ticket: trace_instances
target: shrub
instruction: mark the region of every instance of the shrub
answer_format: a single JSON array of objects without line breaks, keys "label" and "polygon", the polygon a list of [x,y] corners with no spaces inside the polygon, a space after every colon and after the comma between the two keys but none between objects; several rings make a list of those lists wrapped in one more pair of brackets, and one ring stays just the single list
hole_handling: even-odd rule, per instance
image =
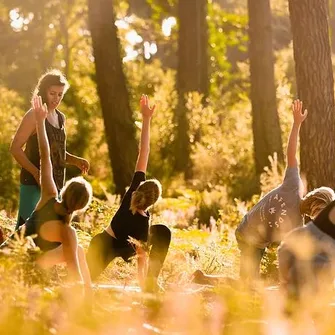
[{"label": "shrub", "polygon": [[21,97],[17,93],[6,88],[0,85],[0,122],[1,126],[0,139],[0,191],[1,189],[0,198],[0,206],[10,212],[16,209],[18,204],[18,196],[19,192],[18,188],[19,182],[19,165],[16,164],[9,151],[10,144],[16,129],[23,116],[22,108],[23,104]]}]

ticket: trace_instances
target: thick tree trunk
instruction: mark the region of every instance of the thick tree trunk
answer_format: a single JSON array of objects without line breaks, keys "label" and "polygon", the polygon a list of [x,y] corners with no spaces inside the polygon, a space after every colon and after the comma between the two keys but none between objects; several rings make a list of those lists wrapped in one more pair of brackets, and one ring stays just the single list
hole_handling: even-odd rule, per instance
[{"label": "thick tree trunk", "polygon": [[330,20],[329,25],[330,23],[331,39],[331,44],[332,52],[335,53],[335,0],[329,0],[329,15],[328,15]]},{"label": "thick tree trunk", "polygon": [[289,6],[293,40],[298,96],[304,103],[304,107],[308,109],[309,114],[301,129],[301,148],[300,152],[302,172],[306,175],[309,190],[323,185],[334,188],[335,184],[334,162],[335,154],[335,131],[334,96],[334,83],[331,59],[331,52],[327,16],[327,9],[328,3],[324,0],[289,0]]},{"label": "thick tree trunk", "polygon": [[254,146],[254,151],[256,167],[256,173],[259,174],[263,172],[264,167],[269,165],[269,161],[268,156],[277,153],[279,162],[283,162],[283,154],[281,132],[276,101],[276,91],[274,79],[274,61],[271,18],[271,10],[269,0],[248,0],[249,24],[249,38],[250,40],[249,49],[251,84],[251,94]]},{"label": "thick tree trunk", "polygon": [[178,55],[177,82],[177,87],[179,98],[176,114],[177,131],[176,138],[176,170],[184,172],[186,179],[191,171],[189,128],[187,110],[185,106],[187,92],[197,91],[207,97],[209,84],[208,77],[208,55],[207,51],[208,37],[206,17],[207,13],[207,0],[199,0],[195,1],[183,0],[179,0],[178,8],[179,24]]},{"label": "thick tree trunk", "polygon": [[120,53],[120,47],[115,24],[115,19],[112,0],[88,0],[89,10],[89,22],[93,44],[96,72],[96,77],[98,92],[100,98],[105,127],[106,136],[116,189],[116,194],[123,194],[126,188],[130,183],[134,171],[137,149],[137,145],[135,135],[135,128],[129,103],[128,93],[126,85],[126,80],[123,71]]}]

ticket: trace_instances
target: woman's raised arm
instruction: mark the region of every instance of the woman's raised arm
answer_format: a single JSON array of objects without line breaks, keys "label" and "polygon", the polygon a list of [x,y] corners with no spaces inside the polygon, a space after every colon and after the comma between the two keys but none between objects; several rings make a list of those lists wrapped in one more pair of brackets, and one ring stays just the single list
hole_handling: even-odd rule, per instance
[{"label": "woman's raised arm", "polygon": [[153,114],[155,109],[155,105],[151,107],[149,105],[149,100],[147,95],[142,95],[140,102],[141,113],[142,115],[142,124],[141,137],[139,145],[139,153],[135,169],[135,171],[141,171],[145,173],[147,168],[148,161],[150,149],[150,126],[151,118]]},{"label": "woman's raised arm", "polygon": [[41,163],[40,171],[41,181],[41,199],[46,198],[56,197],[58,195],[57,188],[54,181],[53,176],[53,170],[50,155],[50,151],[49,144],[47,136],[45,124],[45,120],[47,116],[47,106],[42,104],[42,100],[40,96],[35,96],[32,101],[32,105],[35,117],[39,148]]}]

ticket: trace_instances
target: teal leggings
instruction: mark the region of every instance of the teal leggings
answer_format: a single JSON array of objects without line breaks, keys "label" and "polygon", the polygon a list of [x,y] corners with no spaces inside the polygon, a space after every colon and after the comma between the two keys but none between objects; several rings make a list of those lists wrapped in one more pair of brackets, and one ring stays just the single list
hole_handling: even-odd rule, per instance
[{"label": "teal leggings", "polygon": [[26,185],[20,184],[19,210],[18,215],[17,223],[15,229],[17,229],[22,225],[24,224],[26,220],[31,214],[34,210],[38,201],[39,201],[41,193],[40,187],[36,185]]}]

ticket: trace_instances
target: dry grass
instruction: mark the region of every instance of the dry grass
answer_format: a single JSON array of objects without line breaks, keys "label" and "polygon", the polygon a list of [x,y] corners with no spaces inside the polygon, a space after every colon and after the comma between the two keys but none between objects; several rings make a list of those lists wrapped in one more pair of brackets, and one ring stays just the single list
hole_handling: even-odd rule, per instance
[{"label": "dry grass", "polygon": [[[0,260],[0,298],[2,302],[0,312],[0,334],[62,334],[180,334],[302,334],[333,334],[335,325],[332,317],[334,312],[329,300],[333,297],[312,297],[301,305],[287,305],[283,295],[278,289],[269,289],[262,285],[252,288],[239,285],[235,282],[223,282],[215,287],[192,284],[192,273],[198,268],[209,274],[219,274],[236,279],[238,275],[238,263],[239,255],[232,228],[224,224],[220,229],[209,231],[202,231],[195,229],[173,229],[172,244],[160,280],[165,292],[154,295],[144,294],[137,289],[136,271],[135,262],[127,264],[122,261],[114,261],[99,279],[100,284],[106,283],[116,285],[113,289],[99,288],[95,287],[90,301],[83,301],[80,289],[73,286],[66,285],[63,279],[64,269],[60,267],[51,273],[38,272],[31,261],[31,246],[21,239],[13,253],[2,256]],[[80,241],[86,248],[91,237],[90,231],[98,232],[109,218],[100,217],[96,226],[91,228],[88,216],[83,222],[77,224]],[[0,220],[7,233],[15,224],[2,213]]]}]

